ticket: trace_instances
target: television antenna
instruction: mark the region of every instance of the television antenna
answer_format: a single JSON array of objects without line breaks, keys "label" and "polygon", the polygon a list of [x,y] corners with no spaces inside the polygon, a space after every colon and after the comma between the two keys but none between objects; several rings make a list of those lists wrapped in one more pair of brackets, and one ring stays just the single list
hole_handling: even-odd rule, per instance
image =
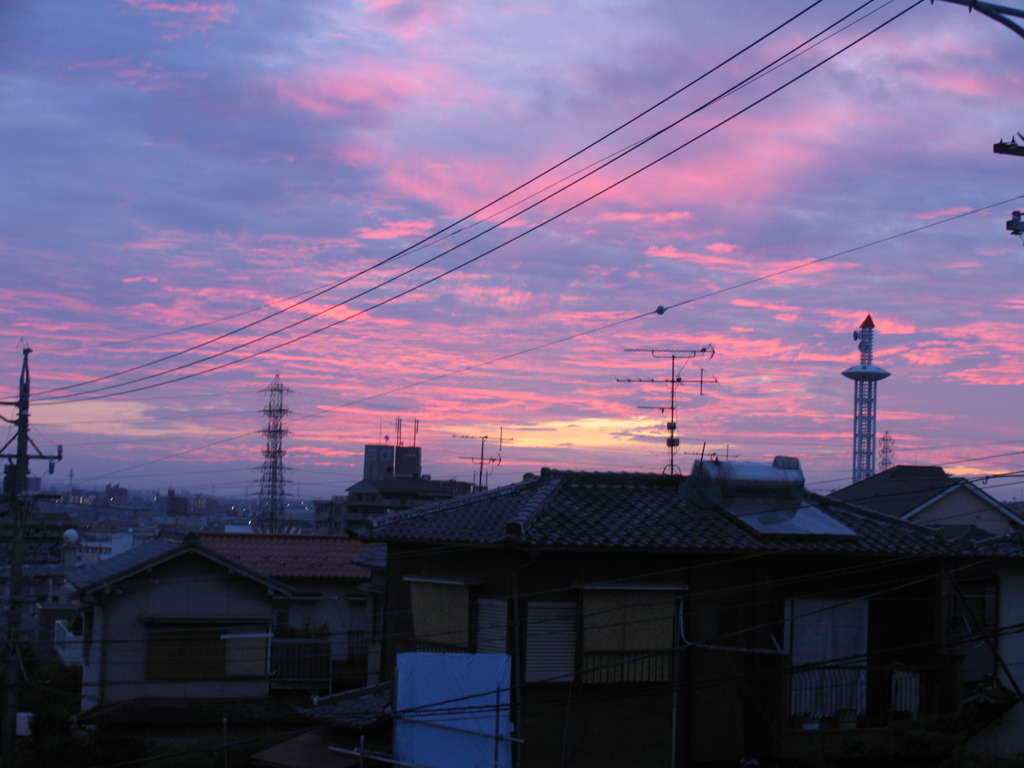
[{"label": "television antenna", "polygon": [[478,478],[476,485],[479,491],[486,490],[484,467],[490,465],[500,465],[501,461],[501,451],[503,443],[513,441],[513,438],[503,438],[503,428],[500,428],[497,440],[498,446],[497,456],[491,457],[485,457],[485,447],[486,441],[493,438],[487,435],[452,435],[453,438],[480,440],[480,452],[479,457],[458,457],[461,459],[472,461],[478,468],[474,473],[474,478]]},{"label": "television antenna", "polygon": [[[670,462],[663,468],[663,473],[672,475],[681,474],[675,462],[675,458],[679,445],[679,439],[676,435],[677,424],[676,417],[676,391],[681,384],[698,383],[700,396],[704,394],[705,377],[703,368],[700,369],[700,376],[696,379],[683,379],[679,371],[687,361],[700,357],[712,359],[715,353],[713,345],[705,345],[699,348],[687,349],[627,348],[624,352],[647,352],[657,359],[670,359],[670,377],[665,379],[641,378],[615,379],[620,383],[660,383],[669,385],[670,401],[669,406],[640,406],[659,410],[663,414],[668,411],[669,419],[666,425],[669,434],[666,440]],[[707,383],[718,383],[716,378],[711,377]],[[677,366],[679,360],[685,362]]]}]

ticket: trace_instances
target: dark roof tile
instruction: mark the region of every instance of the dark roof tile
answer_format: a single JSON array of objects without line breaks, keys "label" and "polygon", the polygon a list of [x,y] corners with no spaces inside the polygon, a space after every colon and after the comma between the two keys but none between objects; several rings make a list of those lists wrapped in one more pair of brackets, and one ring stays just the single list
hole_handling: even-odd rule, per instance
[{"label": "dark roof tile", "polygon": [[438,504],[434,504],[383,517],[361,536],[371,541],[411,543],[457,543],[489,547],[513,543],[544,549],[585,549],[691,551],[808,551],[884,554],[953,554],[952,545],[942,541],[929,529],[808,494],[805,499],[851,530],[855,535],[759,534],[722,509],[702,508],[678,493],[683,477],[635,473],[591,473],[544,470],[540,476],[528,475],[518,484]]}]

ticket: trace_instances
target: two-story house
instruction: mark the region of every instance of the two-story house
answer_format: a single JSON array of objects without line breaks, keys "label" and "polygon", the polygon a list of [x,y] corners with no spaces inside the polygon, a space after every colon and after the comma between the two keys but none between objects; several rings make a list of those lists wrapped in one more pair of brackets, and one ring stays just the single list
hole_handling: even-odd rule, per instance
[{"label": "two-story house", "polygon": [[144,710],[161,713],[174,708],[182,718],[208,716],[210,707],[246,712],[249,718],[258,708],[246,703],[263,699],[267,716],[282,720],[281,710],[270,701],[271,693],[297,690],[305,694],[329,692],[340,668],[342,683],[356,686],[365,683],[365,593],[359,588],[370,572],[355,561],[377,546],[341,537],[313,537],[266,534],[190,534],[181,542],[154,540],[112,558],[80,568],[68,576],[82,612],[83,720],[105,721],[122,719],[147,720]]},{"label": "two-story house", "polygon": [[[950,475],[938,466],[898,465],[832,493],[830,498],[868,510],[934,528],[948,539],[971,543],[979,554],[989,555],[987,562],[945,581],[942,619],[952,651],[962,656],[962,684],[965,697],[971,701],[995,697],[1008,704],[1020,697],[1022,687],[1009,660],[1024,660],[1024,644],[1018,632],[1004,631],[1024,619],[1024,569],[1018,558],[1004,556],[1012,542],[1024,542],[1024,519],[1016,505],[999,501],[970,480]],[[971,746],[980,750],[1008,754],[1024,752],[1024,706],[1010,706],[971,739]]]},{"label": "two-story house", "polygon": [[[393,676],[398,660],[411,652],[508,654],[512,660],[509,711],[516,739],[516,756],[522,765],[653,766],[735,765],[746,758],[768,763],[796,759],[825,740],[885,729],[898,720],[959,711],[963,705],[962,658],[950,644],[944,623],[948,579],[968,579],[992,558],[925,527],[807,493],[797,459],[777,457],[773,463],[697,462],[690,477],[631,473],[594,473],[544,470],[508,487],[394,514],[375,522],[363,538],[387,544],[387,581],[382,676]],[[1004,549],[999,557],[1021,561],[1020,548]],[[397,708],[396,719],[417,716]]]}]

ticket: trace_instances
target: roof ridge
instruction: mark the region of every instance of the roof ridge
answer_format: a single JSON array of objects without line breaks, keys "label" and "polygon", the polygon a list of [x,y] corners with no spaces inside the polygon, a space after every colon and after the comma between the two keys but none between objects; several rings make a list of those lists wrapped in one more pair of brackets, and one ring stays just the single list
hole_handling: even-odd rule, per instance
[{"label": "roof ridge", "polygon": [[525,531],[536,518],[562,484],[563,477],[552,473],[541,477],[548,482],[543,482],[537,492],[527,501],[513,518],[505,523],[505,532],[508,537],[522,538]]},{"label": "roof ridge", "polygon": [[445,511],[455,507],[461,506],[469,501],[475,502],[485,498],[495,498],[520,492],[527,483],[535,482],[539,478],[528,473],[521,482],[474,494],[455,497],[449,500],[429,503],[408,509],[388,512],[384,516],[370,520],[369,530],[373,530],[386,525]]}]

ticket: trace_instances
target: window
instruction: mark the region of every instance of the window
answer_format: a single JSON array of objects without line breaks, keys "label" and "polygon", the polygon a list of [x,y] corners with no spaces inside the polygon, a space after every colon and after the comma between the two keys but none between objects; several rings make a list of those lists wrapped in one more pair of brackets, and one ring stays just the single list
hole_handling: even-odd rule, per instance
[{"label": "window", "polygon": [[672,591],[641,589],[589,589],[584,591],[582,625],[583,681],[589,683],[649,682],[672,680],[673,650],[676,637],[678,597]]},{"label": "window", "polygon": [[470,625],[468,584],[409,579],[413,627],[418,651],[470,650]]},{"label": "window", "polygon": [[997,627],[997,585],[994,579],[970,579],[959,581],[948,595],[947,606],[947,621],[948,635],[952,641],[955,651],[963,656],[963,672],[965,683],[977,684],[996,672],[996,656],[986,638],[992,638]]},{"label": "window", "polygon": [[864,715],[866,710],[866,671],[868,604],[866,600],[793,599],[789,605],[787,645],[794,669],[791,678],[791,713],[812,721],[835,716],[842,712]]},{"label": "window", "polygon": [[147,639],[146,672],[147,679],[157,681],[192,681],[265,676],[267,660],[267,627],[257,626],[233,627],[226,630],[222,627],[173,626],[163,625],[150,629]]}]

